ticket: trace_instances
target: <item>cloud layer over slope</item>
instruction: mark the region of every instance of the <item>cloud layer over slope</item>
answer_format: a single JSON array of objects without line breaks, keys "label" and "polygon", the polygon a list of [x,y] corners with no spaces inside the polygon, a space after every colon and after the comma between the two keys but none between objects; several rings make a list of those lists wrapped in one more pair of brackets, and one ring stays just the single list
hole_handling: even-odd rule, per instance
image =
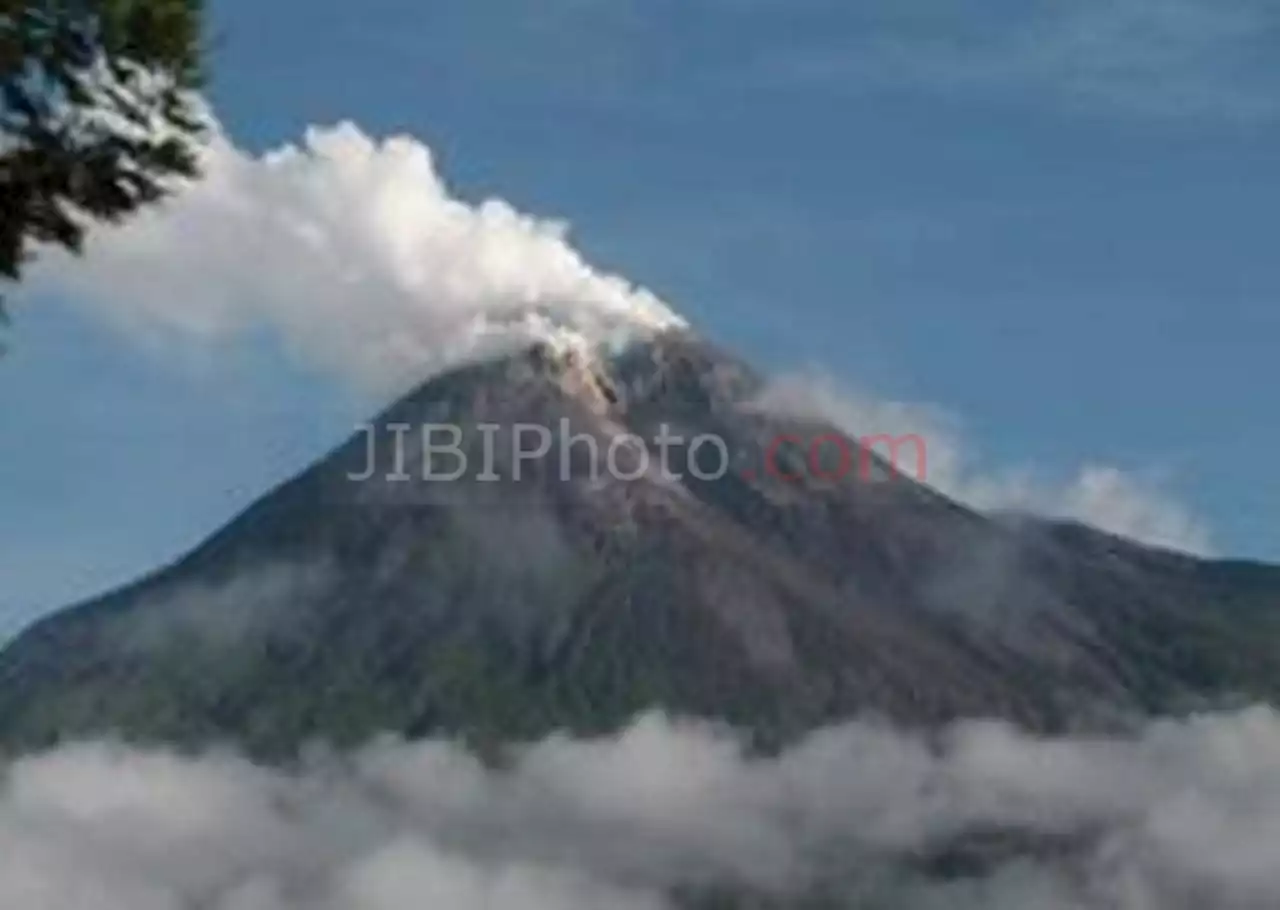
[{"label": "cloud layer over slope", "polygon": [[1071,478],[1055,483],[1030,470],[1009,470],[981,462],[955,416],[936,406],[888,400],[846,386],[820,374],[793,374],[776,377],[760,399],[761,408],[828,420],[857,439],[883,435],[895,437],[919,436],[924,446],[924,465],[915,446],[903,446],[899,470],[972,507],[989,512],[1021,512],[1077,521],[1151,545],[1201,555],[1213,555],[1211,531],[1159,482],[1159,477],[1133,473],[1099,462],[1082,465]]}]

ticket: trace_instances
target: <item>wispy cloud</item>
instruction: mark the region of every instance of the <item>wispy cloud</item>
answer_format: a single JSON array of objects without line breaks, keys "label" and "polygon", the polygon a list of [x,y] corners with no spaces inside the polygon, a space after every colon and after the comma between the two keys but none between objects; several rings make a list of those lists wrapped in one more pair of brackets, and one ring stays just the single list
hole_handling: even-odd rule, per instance
[{"label": "wispy cloud", "polygon": [[404,57],[405,65],[419,65],[424,56],[447,68],[473,67],[479,48],[485,61],[472,78],[499,83],[503,93],[528,93],[618,110],[686,110],[757,89],[845,93],[905,92],[960,99],[1013,99],[1044,107],[1165,118],[1206,118],[1253,122],[1280,115],[1280,62],[1273,50],[1280,38],[1280,5],[1273,0],[1028,0],[979,4],[957,0],[695,0],[676,5],[625,0],[558,0],[533,6],[495,0],[482,11],[465,8],[432,16],[426,37],[422,25],[363,21],[350,24],[364,43]]},{"label": "wispy cloud", "polygon": [[1280,36],[1280,6],[1270,0],[1082,0],[1074,3],[1028,3],[1009,11],[966,5],[962,16],[953,4],[907,4],[906,8],[870,16],[850,29],[813,43],[794,45],[783,52],[770,51],[759,59],[760,73],[765,79],[840,90],[909,89],[956,95],[981,95],[1038,100],[1085,109],[1168,117],[1211,117],[1244,120],[1267,119],[1280,113],[1280,67],[1273,51]]}]

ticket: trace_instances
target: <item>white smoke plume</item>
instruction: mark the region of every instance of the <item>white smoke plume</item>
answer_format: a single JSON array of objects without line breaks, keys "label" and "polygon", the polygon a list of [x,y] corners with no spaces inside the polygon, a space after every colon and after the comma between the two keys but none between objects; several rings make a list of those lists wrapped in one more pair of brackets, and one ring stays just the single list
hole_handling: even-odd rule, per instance
[{"label": "white smoke plume", "polygon": [[[824,894],[832,907],[1121,910],[1249,910],[1280,906],[1280,716],[1267,707],[1154,723],[1130,735],[1091,739],[1036,739],[994,722],[967,722],[928,738],[862,722],[822,731],[776,758],[750,757],[728,731],[649,715],[615,737],[586,741],[554,737],[524,748],[502,770],[488,769],[450,742],[379,742],[348,758],[318,756],[294,771],[268,770],[226,753],[187,757],[95,742],[14,761],[0,786],[0,906],[40,910],[416,910],[426,907],[460,910],[656,910],[673,907],[716,886],[789,905],[803,895]],[[966,842],[972,863],[941,876],[942,858]]]},{"label": "white smoke plume", "polygon": [[566,224],[525,215],[498,198],[472,204],[455,197],[440,174],[430,148],[404,135],[377,141],[349,122],[331,128],[309,128],[301,145],[288,145],[256,156],[239,149],[215,126],[202,155],[203,176],[163,204],[114,229],[92,231],[83,260],[74,261],[54,250],[46,251],[33,275],[41,287],[64,292],[130,330],[159,340],[207,343],[264,331],[275,333],[302,362],[379,391],[389,391],[529,334],[605,342],[638,332],[679,324],[681,320],[651,293],[591,267],[568,242]]}]

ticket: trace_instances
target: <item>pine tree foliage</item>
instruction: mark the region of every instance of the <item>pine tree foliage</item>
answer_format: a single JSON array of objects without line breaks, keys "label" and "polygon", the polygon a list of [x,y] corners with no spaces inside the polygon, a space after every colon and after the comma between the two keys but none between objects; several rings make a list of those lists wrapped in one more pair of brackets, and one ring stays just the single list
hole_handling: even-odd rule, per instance
[{"label": "pine tree foliage", "polygon": [[195,176],[198,166],[191,141],[203,131],[193,91],[200,83],[202,0],[0,0],[0,276],[15,282],[38,245],[54,244],[79,253],[87,226],[94,221],[115,222],[166,195],[172,178]]}]

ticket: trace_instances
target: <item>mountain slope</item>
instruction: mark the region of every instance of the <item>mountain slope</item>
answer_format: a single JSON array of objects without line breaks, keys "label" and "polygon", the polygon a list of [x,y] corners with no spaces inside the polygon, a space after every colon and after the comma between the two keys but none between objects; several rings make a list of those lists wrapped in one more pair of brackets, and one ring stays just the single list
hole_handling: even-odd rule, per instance
[{"label": "mountain slope", "polygon": [[[435,378],[394,404],[376,420],[379,471],[361,483],[368,442],[362,434],[267,496],[185,558],[140,582],[37,623],[0,655],[0,742],[12,750],[110,730],[135,739],[197,744],[227,739],[266,756],[286,756],[312,737],[351,743],[381,732],[452,731],[484,739],[534,736],[556,728],[607,730],[649,705],[720,718],[756,730],[766,743],[850,714],[873,711],[913,725],[978,714],[1009,717],[1036,729],[1059,729],[1229,697],[1274,698],[1280,693],[1280,569],[1205,561],[1148,549],[1085,528],[982,517],[875,462],[869,476],[825,480],[776,439],[814,440],[835,431],[816,422],[763,412],[756,405],[762,382],[748,368],[685,333],[670,333],[606,359],[542,347]],[[591,435],[603,451],[623,432],[654,441],[663,425],[685,439],[712,433],[726,441],[735,468],[715,480],[593,477],[580,440],[562,477],[558,448],[513,478],[508,436],[520,422]],[[500,427],[496,483],[388,481],[397,466],[416,476],[416,432],[406,434],[405,461],[395,465],[394,427],[459,424],[476,463],[482,454],[481,423]],[[773,451],[790,478],[761,469]]]}]

